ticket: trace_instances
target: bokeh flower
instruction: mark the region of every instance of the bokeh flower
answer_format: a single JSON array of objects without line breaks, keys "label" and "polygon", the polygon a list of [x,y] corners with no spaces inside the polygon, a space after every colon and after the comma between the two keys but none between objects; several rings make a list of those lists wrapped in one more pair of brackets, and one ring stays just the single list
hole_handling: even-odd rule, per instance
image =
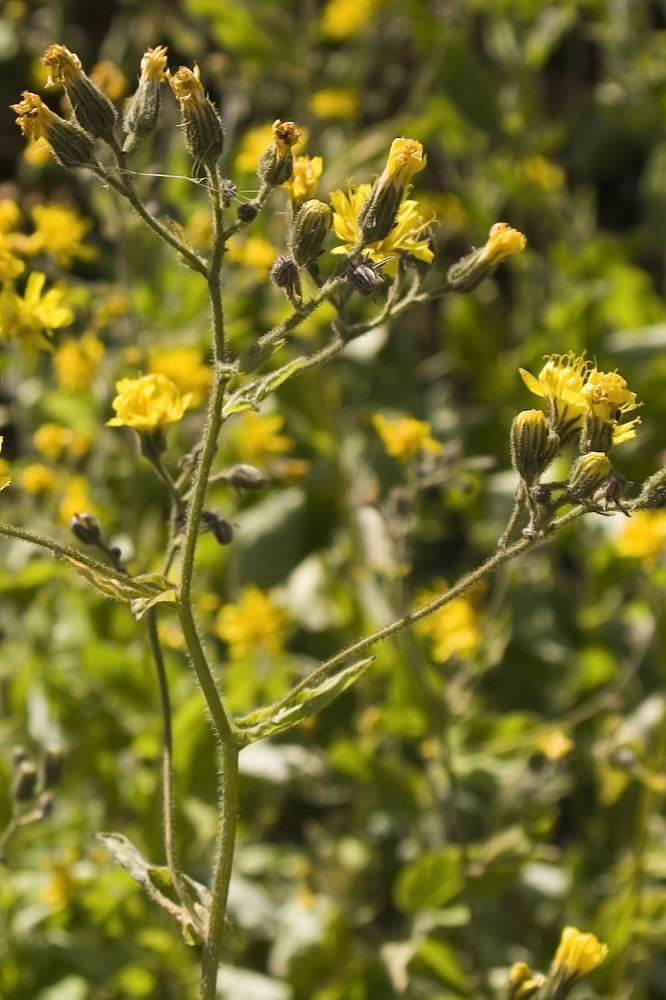
[{"label": "bokeh flower", "polygon": [[242,462],[262,468],[271,460],[289,451],[293,444],[292,440],[286,435],[281,433],[284,426],[284,419],[280,413],[272,413],[264,415],[251,411],[245,411],[240,414],[237,426],[233,433],[233,445],[238,457]]},{"label": "bokeh flower", "polygon": [[295,157],[293,164],[292,177],[282,185],[292,202],[296,205],[300,205],[305,201],[314,197],[323,169],[323,159],[319,155],[312,158],[306,155]]},{"label": "bokeh flower", "polygon": [[381,438],[387,453],[391,456],[405,462],[411,461],[422,451],[437,453],[441,451],[442,447],[441,443],[432,437],[430,423],[405,416],[390,419],[379,413],[374,413],[371,418],[373,426]]},{"label": "bokeh flower", "polygon": [[92,331],[87,331],[79,338],[67,338],[54,350],[53,361],[54,367],[60,387],[70,393],[79,392],[90,387],[104,353],[104,346]]},{"label": "bokeh flower", "polygon": [[[470,595],[455,598],[425,618],[415,624],[415,631],[429,640],[433,661],[440,663],[444,663],[453,657],[469,658],[480,648],[481,640],[480,617]],[[446,582],[438,578],[431,588],[419,590],[416,594],[413,605],[414,609],[422,607],[444,592],[447,588]]]},{"label": "bokeh flower", "polygon": [[623,524],[623,531],[614,543],[615,551],[622,557],[632,558],[652,563],[666,551],[666,511],[660,510],[636,510]]},{"label": "bokeh flower", "polygon": [[22,247],[23,252],[29,255],[44,253],[51,255],[61,268],[68,269],[77,261],[89,261],[97,257],[95,248],[84,244],[83,241],[92,224],[90,220],[85,219],[74,209],[64,206],[54,205],[37,205],[32,211],[32,218],[35,226],[34,231],[30,236],[26,237]]},{"label": "bokeh flower", "polygon": [[200,350],[195,347],[181,347],[166,351],[158,352],[150,355],[149,360],[150,371],[164,375],[174,383],[180,392],[189,395],[191,407],[195,408],[201,405],[207,398],[213,379],[213,373],[211,367],[202,363]]},{"label": "bokeh flower", "polygon": [[65,295],[64,289],[54,286],[42,295],[46,277],[43,273],[34,272],[29,275],[24,294],[20,295],[10,287],[5,287],[0,294],[0,338],[17,342],[23,347],[30,350],[37,346],[50,348],[48,338],[55,329],[68,325],[73,321],[74,314],[71,308],[63,303]]},{"label": "bokeh flower", "polygon": [[[10,484],[11,480],[7,474],[8,468],[6,461],[0,457],[0,491],[5,489]],[[3,437],[0,437],[0,452],[2,451]]]},{"label": "bokeh flower", "polygon": [[242,659],[251,654],[260,651],[276,655],[282,651],[289,629],[289,615],[277,605],[274,600],[255,585],[247,585],[241,593],[237,602],[225,604],[221,607],[216,620],[215,633],[228,644],[231,659]]}]

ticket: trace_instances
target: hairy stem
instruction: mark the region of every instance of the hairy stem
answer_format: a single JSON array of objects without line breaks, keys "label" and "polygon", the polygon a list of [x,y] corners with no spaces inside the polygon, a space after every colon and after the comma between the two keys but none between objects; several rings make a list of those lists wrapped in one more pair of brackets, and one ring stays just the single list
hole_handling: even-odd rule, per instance
[{"label": "hairy stem", "polygon": [[44,535],[5,523],[0,523],[0,534],[9,537],[14,537],[48,550],[56,557],[64,556],[77,561],[99,573],[123,582],[127,582],[127,573],[121,570],[99,561],[89,556],[83,551]]}]

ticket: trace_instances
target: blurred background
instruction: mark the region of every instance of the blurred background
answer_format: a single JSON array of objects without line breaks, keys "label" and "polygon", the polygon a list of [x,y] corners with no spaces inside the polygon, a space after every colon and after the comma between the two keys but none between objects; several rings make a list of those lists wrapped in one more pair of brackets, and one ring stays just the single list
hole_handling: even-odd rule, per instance
[{"label": "blurred background", "polygon": [[[247,460],[268,472],[267,490],[240,497],[219,484],[209,502],[238,526],[229,548],[207,535],[200,542],[199,611],[229,707],[239,714],[276,697],[318,661],[457,579],[491,553],[513,503],[507,432],[517,411],[540,404],[518,377],[519,365],[537,374],[547,353],[585,350],[604,372],[618,369],[643,404],[637,437],[616,449],[612,462],[636,487],[662,464],[666,442],[666,309],[664,304],[666,195],[666,3],[643,0],[253,0],[83,3],[4,0],[0,14],[0,229],[73,313],[42,349],[23,351],[10,342],[0,361],[0,429],[13,483],[2,495],[3,519],[65,538],[72,513],[92,510],[136,573],[158,568],[168,501],[126,429],[106,428],[116,378],[160,370],[196,396],[164,459],[172,469],[197,440],[210,376],[205,290],[92,175],[64,172],[38,144],[26,146],[9,108],[27,88],[64,114],[61,90],[46,90],[41,54],[53,41],[67,45],[119,108],[135,88],[144,49],[168,45],[170,69],[195,62],[228,127],[223,173],[237,183],[239,202],[257,191],[256,166],[275,118],[296,121],[306,134],[298,151],[324,158],[318,198],[379,173],[395,135],[422,140],[429,160],[411,192],[431,226],[436,253],[427,288],[503,220],[525,233],[529,245],[472,293],[419,306],[352,345],[332,366],[289,381],[259,414],[238,414],[225,427],[218,466]],[[457,1000],[498,995],[514,960],[545,971],[566,923],[595,932],[611,949],[592,985],[608,1000],[666,998],[664,555],[666,514],[588,516],[409,634],[378,647],[376,664],[360,683],[307,725],[244,751],[241,824],[221,996],[241,1000]],[[0,882],[0,995],[7,1000],[107,1000],[196,997],[197,955],[93,837],[100,829],[122,832],[155,864],[162,864],[159,771],[161,729],[155,680],[142,630],[122,608],[98,598],[53,561],[3,539],[0,569],[0,821],[10,817],[13,746],[39,761],[52,744],[65,747],[66,763],[51,816],[12,839]],[[208,879],[215,832],[215,748],[172,620],[160,618],[174,700],[179,850],[187,872]],[[230,240],[225,283],[230,348],[239,353],[289,311],[267,274],[286,242],[287,200],[278,190],[257,224]],[[132,155],[137,183],[152,211],[176,222],[195,247],[206,248],[209,234],[206,200],[180,136],[176,103],[165,87],[160,131]],[[378,433],[376,417],[426,421],[435,446],[412,452]],[[302,326],[274,363],[326,343],[334,313],[324,306]],[[379,299],[352,303],[355,318],[368,318],[382,307]],[[572,454],[558,460],[552,478],[565,479]]]}]

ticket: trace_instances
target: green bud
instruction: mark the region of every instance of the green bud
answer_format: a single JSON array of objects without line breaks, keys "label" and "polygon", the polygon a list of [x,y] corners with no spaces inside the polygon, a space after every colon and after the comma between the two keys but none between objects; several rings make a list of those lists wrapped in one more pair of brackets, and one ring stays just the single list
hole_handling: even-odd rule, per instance
[{"label": "green bud", "polygon": [[45,129],[45,137],[49,144],[55,160],[66,169],[74,169],[84,167],[89,167],[96,163],[91,136],[79,126],[58,117],[54,116],[48,123]]},{"label": "green bud", "polygon": [[272,186],[280,186],[292,177],[294,157],[290,148],[283,154],[272,144],[265,149],[260,158],[257,171],[260,180]]},{"label": "green bud", "polygon": [[361,207],[358,217],[358,224],[359,234],[364,244],[379,241],[388,236],[394,227],[397,213],[405,193],[405,185],[380,183],[381,178],[374,184],[370,193]]},{"label": "green bud", "polygon": [[156,127],[161,103],[161,93],[159,83],[155,80],[149,80],[144,83],[140,83],[124,114],[123,123],[123,128],[127,136],[123,147],[125,152],[129,152],[135,147],[139,140],[153,133]]},{"label": "green bud", "polygon": [[237,489],[244,489],[254,491],[262,489],[267,484],[267,478],[261,470],[247,463],[240,463],[229,468],[226,478],[229,483]]},{"label": "green bud", "polygon": [[666,507],[666,468],[662,468],[645,481],[640,494],[634,506],[638,509],[642,508],[653,509],[662,509]]},{"label": "green bud", "polygon": [[30,761],[27,760],[20,763],[16,770],[12,787],[12,796],[15,802],[20,803],[24,803],[30,800],[34,796],[38,782],[38,772],[36,766]]},{"label": "green bud", "polygon": [[602,452],[590,452],[577,459],[571,469],[567,486],[567,494],[572,502],[579,503],[590,499],[593,495],[604,483],[612,473],[612,466],[606,454]]},{"label": "green bud", "polygon": [[108,139],[113,136],[113,131],[117,118],[117,112],[111,101],[84,73],[72,78],[66,85],[67,93],[73,107],[76,118],[82,128],[92,136]]},{"label": "green bud", "polygon": [[529,485],[545,470],[557,453],[559,446],[559,439],[549,426],[545,413],[540,410],[533,409],[520,412],[513,420],[510,435],[511,458],[514,468]]},{"label": "green bud", "polygon": [[293,256],[298,266],[302,267],[316,260],[321,252],[323,242],[332,225],[333,217],[330,207],[318,200],[312,199],[304,203],[295,216],[292,226],[289,241]]}]

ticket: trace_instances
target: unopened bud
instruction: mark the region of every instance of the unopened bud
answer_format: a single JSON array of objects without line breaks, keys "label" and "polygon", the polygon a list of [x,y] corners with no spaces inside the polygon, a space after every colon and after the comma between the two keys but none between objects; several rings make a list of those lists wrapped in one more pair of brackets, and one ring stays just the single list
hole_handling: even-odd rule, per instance
[{"label": "unopened bud", "polygon": [[25,760],[20,764],[16,770],[12,787],[12,797],[18,803],[23,803],[30,800],[35,793],[38,782],[38,772],[36,766],[31,761]]},{"label": "unopened bud", "polygon": [[62,748],[58,746],[52,746],[47,749],[44,757],[42,770],[43,774],[43,788],[49,788],[57,784],[61,776],[64,763],[64,756]]},{"label": "unopened bud", "polygon": [[237,489],[244,489],[254,491],[260,490],[267,484],[267,478],[261,470],[249,464],[241,463],[231,467],[227,473],[227,481]]},{"label": "unopened bud", "polygon": [[113,137],[113,131],[117,118],[116,110],[109,98],[103,93],[83,71],[80,59],[63,45],[53,44],[45,51],[42,61],[51,70],[47,85],[63,84],[73,108],[77,120],[83,129],[92,136],[109,139]]},{"label": "unopened bud", "polygon": [[602,452],[590,452],[577,459],[571,469],[567,486],[567,494],[572,502],[577,503],[590,499],[597,490],[601,487],[611,474],[613,470],[607,455]]},{"label": "unopened bud", "polygon": [[640,494],[634,506],[638,509],[642,508],[653,509],[661,509],[666,507],[666,468],[662,468],[645,481]]},{"label": "unopened bud", "polygon": [[202,520],[206,526],[214,536],[220,545],[227,546],[233,541],[233,527],[231,523],[228,519],[221,515],[211,511],[202,511]]},{"label": "unopened bud", "polygon": [[48,792],[44,792],[39,797],[36,809],[42,819],[46,818],[52,811],[53,807],[53,798],[52,794]]},{"label": "unopened bud", "polygon": [[240,204],[237,209],[237,216],[240,221],[247,224],[253,221],[258,216],[259,209],[255,201],[249,201]]},{"label": "unopened bud", "polygon": [[98,545],[101,541],[101,529],[98,519],[93,515],[85,512],[73,515],[69,523],[70,530],[78,540],[87,545]]},{"label": "unopened bud", "polygon": [[532,409],[521,412],[515,417],[511,427],[510,442],[512,465],[529,485],[545,470],[556,454],[559,446],[559,440],[550,428],[545,413],[541,410]]},{"label": "unopened bud", "polygon": [[505,223],[496,223],[491,229],[486,244],[461,259],[450,268],[447,274],[447,280],[451,288],[460,293],[470,292],[508,256],[521,252],[526,246],[525,236]]},{"label": "unopened bud", "polygon": [[523,962],[515,963],[510,971],[509,980],[507,986],[507,996],[508,1000],[524,1000],[533,995],[544,982],[543,976],[538,975],[534,975],[527,964]]},{"label": "unopened bud", "polygon": [[301,286],[298,266],[292,257],[281,255],[276,258],[270,272],[270,278],[277,287],[284,289],[287,296],[291,301],[296,302],[300,301],[301,297]]},{"label": "unopened bud", "polygon": [[321,252],[323,242],[332,225],[333,219],[332,211],[328,206],[315,198],[304,203],[297,213],[293,222],[289,241],[293,256],[298,266],[302,267],[315,261]]}]

